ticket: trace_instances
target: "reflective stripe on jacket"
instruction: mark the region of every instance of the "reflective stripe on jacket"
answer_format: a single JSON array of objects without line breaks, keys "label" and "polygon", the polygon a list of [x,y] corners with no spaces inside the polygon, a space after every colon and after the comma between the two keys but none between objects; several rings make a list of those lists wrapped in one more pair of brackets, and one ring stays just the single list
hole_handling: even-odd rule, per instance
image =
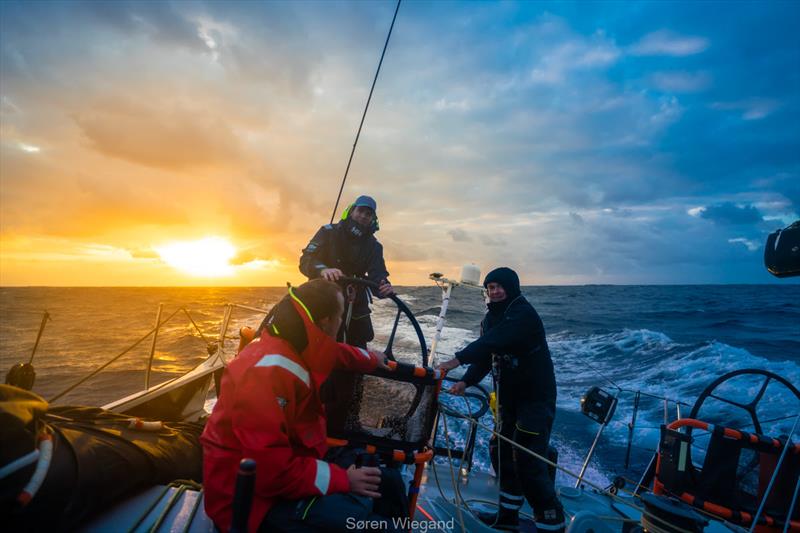
[{"label": "reflective stripe on jacket", "polygon": [[222,378],[219,399],[201,437],[204,453],[205,510],[223,533],[229,530],[232,518],[232,503],[239,462],[244,458],[254,458],[257,464],[255,488],[248,529],[255,531],[277,498],[295,499],[350,491],[346,471],[323,460],[327,449],[326,423],[323,406],[319,399],[319,388],[334,368],[346,368],[359,372],[370,372],[377,366],[377,357],[366,350],[339,343],[325,335],[296,304],[295,310],[303,317],[309,346],[299,355],[286,340],[263,333],[260,339],[248,345],[226,368]]}]

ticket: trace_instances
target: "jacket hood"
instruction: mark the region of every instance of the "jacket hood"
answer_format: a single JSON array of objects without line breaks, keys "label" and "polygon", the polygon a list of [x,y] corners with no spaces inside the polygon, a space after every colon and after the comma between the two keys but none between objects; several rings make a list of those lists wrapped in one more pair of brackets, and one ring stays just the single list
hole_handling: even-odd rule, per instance
[{"label": "jacket hood", "polygon": [[305,305],[293,292],[289,287],[289,296],[295,312],[301,320],[306,342],[304,347],[294,346],[298,354],[307,364],[316,383],[320,385],[326,380],[336,365],[336,355],[340,349],[336,340],[321,330],[316,324],[310,312]]},{"label": "jacket hood", "polygon": [[489,272],[484,279],[483,285],[486,289],[489,283],[497,283],[502,286],[506,293],[506,298],[498,302],[488,302],[487,307],[490,313],[494,315],[503,315],[507,309],[521,294],[519,278],[515,271],[506,267],[500,267]]},{"label": "jacket hood", "polygon": [[336,340],[327,335],[315,324],[314,319],[305,305],[293,292],[290,287],[288,294],[274,306],[261,325],[257,335],[269,335],[286,341],[300,358],[304,361],[314,377],[315,382],[319,385],[325,381],[334,367],[338,346]]},{"label": "jacket hood", "polygon": [[506,293],[509,301],[514,299],[521,294],[519,277],[515,271],[506,267],[501,267],[493,270],[487,274],[482,285],[486,288],[489,283],[497,283],[502,286]]}]

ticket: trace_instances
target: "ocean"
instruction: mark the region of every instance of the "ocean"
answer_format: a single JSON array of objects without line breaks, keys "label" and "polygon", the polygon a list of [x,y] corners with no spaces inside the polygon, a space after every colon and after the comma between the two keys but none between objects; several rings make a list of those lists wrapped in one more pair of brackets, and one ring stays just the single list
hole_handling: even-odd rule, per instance
[{"label": "ocean", "polygon": [[[710,382],[729,371],[752,368],[770,371],[800,388],[800,285],[686,286],[525,286],[524,293],[540,314],[546,328],[558,385],[558,408],[552,438],[561,466],[578,471],[600,425],[580,413],[580,397],[593,385],[619,397],[615,415],[604,432],[587,471],[587,479],[603,485],[618,474],[635,481],[657,445],[660,424],[677,416],[676,403],[661,398],[683,402],[680,415],[687,416],[696,398]],[[150,383],[156,384],[190,369],[207,357],[206,344],[217,339],[225,303],[235,303],[266,310],[286,292],[281,288],[0,288],[0,369],[5,373],[15,363],[29,361],[44,310],[51,314],[33,360],[37,375],[34,391],[49,400],[141,339],[154,325],[159,304],[163,304],[162,320],[178,311],[159,331]],[[100,405],[141,389],[153,337],[148,337],[96,376],[60,399],[56,403]],[[478,291],[455,288],[436,360],[443,360],[476,337],[485,307]],[[800,409],[800,400],[777,380],[771,380],[756,411],[766,434],[776,436],[789,433]],[[397,287],[398,294],[409,306],[421,324],[429,348],[433,338],[441,299],[439,287]],[[373,347],[382,350],[396,314],[390,301],[375,301],[373,319],[377,335]],[[719,391],[722,396],[740,400],[756,397],[765,378],[741,376]],[[420,356],[411,327],[403,323],[397,333],[398,358],[418,363]],[[711,400],[701,411],[706,417],[737,421],[743,427],[753,423],[730,405]],[[244,325],[258,326],[263,314],[237,308],[232,317],[229,335]],[[630,468],[623,468],[636,390],[643,393],[633,434]],[[478,432],[474,469],[489,470],[486,431]],[[450,442],[461,445],[467,433],[465,421],[448,420]],[[465,400],[444,394],[443,402],[465,411]],[[236,338],[226,342],[226,352],[233,352]],[[559,472],[559,482],[570,485],[571,479]],[[479,405],[472,400],[468,406],[473,411]],[[482,420],[491,427],[491,414]]]}]

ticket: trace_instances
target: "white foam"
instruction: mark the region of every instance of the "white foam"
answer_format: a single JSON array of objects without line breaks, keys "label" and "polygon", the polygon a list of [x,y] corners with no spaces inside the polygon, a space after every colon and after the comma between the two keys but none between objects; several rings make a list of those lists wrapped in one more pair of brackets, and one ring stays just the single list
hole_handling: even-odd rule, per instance
[{"label": "white foam", "polygon": [[[768,370],[786,378],[791,383],[800,383],[800,365],[791,361],[775,362],[752,354],[746,350],[713,340],[702,343],[684,344],[676,342],[664,333],[645,329],[625,329],[602,334],[576,335],[566,331],[553,334],[548,339],[556,372],[559,410],[580,412],[580,397],[592,386],[599,385],[608,392],[617,393],[616,385],[620,387],[618,410],[600,442],[624,447],[628,440],[628,424],[633,411],[634,390],[691,404],[706,385],[724,373],[741,368],[759,368]],[[654,449],[658,441],[659,425],[664,423],[663,401],[642,397],[634,437],[634,447]],[[759,414],[763,419],[783,416],[788,412],[800,413],[800,403],[784,387],[765,400]],[[446,359],[476,337],[475,331],[445,326],[438,348],[439,361]],[[575,472],[580,468],[586,450],[574,440],[563,442],[555,435],[551,442],[560,452],[559,463]],[[376,310],[373,322],[378,344],[390,334],[395,312],[393,308],[382,306]],[[478,431],[474,460],[475,468],[484,471],[491,471],[488,455],[489,434],[483,430]],[[462,447],[467,435],[466,422],[450,418],[449,423],[451,445]],[[608,478],[602,466],[602,457],[598,456],[589,466],[586,476],[588,480],[600,485],[608,484]],[[417,317],[428,344],[434,337],[438,316],[430,314]],[[404,320],[396,333],[396,343],[403,345],[416,343],[416,333]],[[728,388],[750,398],[758,392],[761,382],[755,382]],[[776,422],[775,431],[787,432],[793,420]],[[557,484],[573,485],[575,480],[559,472]],[[579,430],[591,435],[598,426],[586,419],[586,425]],[[670,421],[677,417],[676,405],[670,402],[666,419]],[[481,421],[490,428],[495,424],[488,412]],[[487,376],[482,383],[491,389],[491,377]],[[688,416],[688,407],[683,405],[681,416]],[[567,423],[556,418],[555,426]]]},{"label": "white foam", "polygon": [[[394,353],[399,359],[420,364],[420,355],[417,334],[408,320],[402,317],[395,335]],[[465,329],[445,326],[442,331],[442,337],[437,347],[437,362],[451,358],[453,353],[467,344],[475,335],[470,331]],[[370,343],[370,347],[376,349],[383,349],[386,345],[393,326],[396,311],[392,310],[388,312],[377,312],[373,318],[373,329],[375,333],[375,339]],[[417,318],[429,349],[431,343],[434,338],[438,317],[431,315],[422,315]]]},{"label": "white foam", "polygon": [[[746,350],[715,341],[710,341],[699,345],[676,343],[663,333],[646,330],[623,330],[619,332],[586,336],[573,336],[567,333],[556,334],[550,340],[559,391],[558,408],[576,412],[580,410],[579,398],[591,385],[598,385],[609,392],[616,392],[609,380],[627,391],[621,393],[615,420],[607,431],[607,438],[620,445],[627,444],[628,434],[626,423],[632,415],[634,390],[693,404],[700,392],[715,378],[733,370],[744,368],[766,369],[786,378],[791,383],[800,383],[800,366],[791,361],[777,362],[753,355]],[[658,425],[664,422],[663,402],[649,400],[650,409],[640,411],[637,420],[636,440],[639,444],[654,447],[658,437]],[[775,395],[765,399],[759,411],[765,419],[779,417],[789,409],[799,410],[800,405],[788,389],[775,387]],[[728,387],[732,398],[754,398],[763,380],[749,381],[748,387]],[[678,418],[675,403],[668,405],[668,421]],[[683,406],[681,415],[688,416],[688,408]]]}]

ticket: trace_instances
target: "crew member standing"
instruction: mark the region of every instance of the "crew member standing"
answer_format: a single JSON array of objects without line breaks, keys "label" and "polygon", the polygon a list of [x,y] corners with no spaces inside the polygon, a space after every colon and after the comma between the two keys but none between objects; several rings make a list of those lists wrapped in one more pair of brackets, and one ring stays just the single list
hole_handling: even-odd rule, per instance
[{"label": "crew member standing", "polygon": [[[395,293],[388,279],[388,274],[383,256],[383,248],[374,235],[379,228],[375,200],[369,196],[362,195],[346,208],[339,223],[322,226],[303,250],[299,265],[300,271],[310,279],[321,278],[331,281],[338,281],[343,277],[362,277],[379,285],[378,296],[382,298]],[[328,415],[328,430],[333,433],[348,426],[357,425],[358,406],[352,400],[362,395],[362,375],[342,370],[335,370],[321,391]],[[336,339],[356,347],[366,348],[368,342],[374,338],[369,305],[372,293],[365,285],[352,284],[346,287],[347,300],[341,327]]]},{"label": "crew member standing", "polygon": [[[546,458],[550,434],[555,414],[556,390],[554,371],[542,321],[536,311],[521,293],[519,278],[513,270],[502,266],[490,272],[483,281],[489,297],[488,311],[481,325],[482,331],[481,337],[456,353],[454,358],[441,364],[439,368],[449,370],[463,364],[471,365],[462,378],[449,391],[454,394],[463,394],[466,387],[477,383],[493,369],[498,403],[497,432],[541,456]],[[546,463],[522,451],[513,450],[513,446],[500,438],[499,447],[499,465],[500,493],[497,513],[483,514],[480,518],[498,530],[517,530],[524,495],[534,511],[537,529],[541,531],[563,531],[565,527],[563,509],[557,497]]]}]

